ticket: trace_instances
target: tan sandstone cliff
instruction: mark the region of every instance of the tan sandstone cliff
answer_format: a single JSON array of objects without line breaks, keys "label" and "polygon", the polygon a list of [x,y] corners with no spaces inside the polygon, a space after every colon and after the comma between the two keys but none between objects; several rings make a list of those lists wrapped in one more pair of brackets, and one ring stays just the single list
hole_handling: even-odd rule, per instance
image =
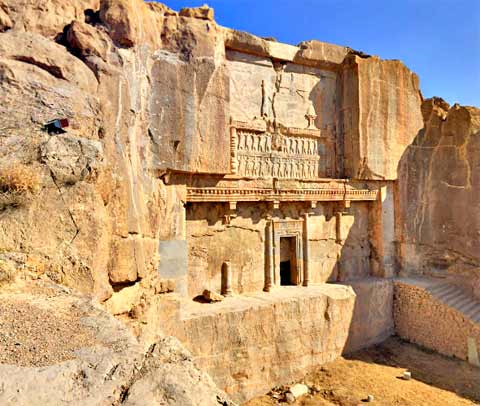
[{"label": "tan sandstone cliff", "polygon": [[[334,177],[344,176],[363,179],[395,179],[397,161],[420,127],[418,80],[400,63],[349,55],[349,49],[313,41],[303,43],[298,47],[280,44],[220,27],[212,20],[213,12],[206,9],[185,10],[177,13],[160,4],[134,0],[70,2],[51,0],[39,6],[27,0],[0,3],[3,15],[0,38],[1,100],[1,132],[0,166],[6,170],[20,165],[37,174],[39,186],[26,205],[5,206],[1,214],[0,244],[3,254],[20,265],[29,265],[59,282],[96,295],[101,300],[109,299],[115,286],[135,283],[154,275],[159,259],[157,246],[160,240],[185,240],[185,226],[182,222],[186,190],[183,184],[166,184],[166,169],[216,174],[230,173],[228,129],[230,114],[245,108],[229,80],[235,73],[225,62],[225,48],[264,58],[268,61],[277,59],[339,71],[337,82],[317,96],[325,109],[338,86],[344,96],[335,122],[318,124],[337,127],[338,135],[336,161],[329,169]],[[42,130],[43,123],[58,117],[67,117],[71,124],[66,134],[52,137]],[[281,90],[273,107],[279,119],[288,120],[287,109],[292,105]],[[250,108],[252,114],[261,109],[261,95]],[[279,76],[272,67],[272,87]],[[326,109],[317,120],[332,114]],[[248,91],[248,82],[237,83]],[[371,80],[378,76],[385,80]]]},{"label": "tan sandstone cliff", "polygon": [[422,107],[425,126],[405,152],[399,167],[399,200],[401,209],[399,223],[400,256],[403,271],[452,278],[479,297],[480,277],[480,215],[478,209],[480,202],[479,154],[480,142],[480,112],[478,108],[455,105],[451,107],[441,99],[435,98],[424,101]]},{"label": "tan sandstone cliff", "polygon": [[[165,331],[180,337],[195,350],[203,367],[214,369],[215,382],[243,399],[301,372],[308,367],[339,355],[348,341],[352,349],[372,343],[392,330],[392,287],[387,279],[371,284],[371,277],[395,276],[399,270],[429,273],[446,270],[478,285],[478,173],[477,143],[479,123],[478,109],[448,106],[438,100],[422,102],[417,76],[399,61],[385,61],[339,46],[309,40],[294,47],[216,25],[212,9],[205,7],[176,12],[159,3],[146,3],[141,0],[0,0],[0,287],[19,278],[49,280],[95,298],[105,309],[130,325],[143,342],[156,343]],[[261,293],[265,283],[265,235],[273,210],[280,223],[310,217],[310,282],[320,284],[329,281],[357,284],[357,300],[351,288],[335,286],[310,297],[301,291],[286,299],[279,293],[277,300],[245,298],[245,310],[225,303],[225,312],[202,308],[203,319],[180,308],[178,296],[195,296],[205,289],[218,290],[225,253],[233,259],[233,290],[242,294]],[[254,132],[311,131],[324,141],[319,171],[311,179],[239,176],[232,157],[232,122]],[[206,396],[216,397],[216,388],[193,367],[181,348],[172,344],[171,358],[160,354],[161,362],[144,369],[149,379],[131,373],[133,360],[119,385],[112,384],[117,397],[131,387],[130,405],[158,387],[154,373],[173,364],[194,380],[205,382]],[[251,203],[207,202],[210,194],[234,184],[235,190],[282,190],[294,195],[292,202],[266,201],[263,194]],[[45,122],[66,117],[70,123],[64,134],[49,134],[44,128]],[[305,190],[315,194],[323,189],[342,195],[325,201],[307,200]],[[192,395],[203,387],[181,388],[186,398],[174,398],[186,405],[205,400]],[[146,351],[129,335],[130,350],[143,359]],[[188,188],[206,189],[199,201],[188,200]],[[268,349],[264,369],[258,360],[258,344]],[[73,376],[94,373],[74,365]],[[41,379],[61,373],[61,367],[47,370]],[[303,353],[302,364],[295,359],[298,347]],[[217,339],[233,331],[230,342]],[[251,307],[253,299],[267,305]],[[4,367],[5,374],[21,372]],[[262,332],[268,326],[272,336]]]}]

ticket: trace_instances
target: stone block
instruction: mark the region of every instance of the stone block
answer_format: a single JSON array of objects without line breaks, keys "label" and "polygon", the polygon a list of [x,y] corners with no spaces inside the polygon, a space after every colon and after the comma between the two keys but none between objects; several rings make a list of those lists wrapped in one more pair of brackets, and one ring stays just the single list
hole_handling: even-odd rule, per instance
[{"label": "stone block", "polygon": [[224,300],[224,296],[215,292],[208,290],[204,290],[203,293],[203,298],[209,302],[219,302]]},{"label": "stone block", "polygon": [[293,385],[289,388],[289,392],[293,395],[295,399],[297,399],[302,396],[306,394],[308,394],[309,390],[308,386],[304,384],[299,384],[301,383]]}]

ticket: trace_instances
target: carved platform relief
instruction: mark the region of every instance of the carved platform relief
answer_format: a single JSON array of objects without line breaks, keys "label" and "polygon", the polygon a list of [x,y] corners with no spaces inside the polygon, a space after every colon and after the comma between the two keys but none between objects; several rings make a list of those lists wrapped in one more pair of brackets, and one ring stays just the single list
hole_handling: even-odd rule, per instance
[{"label": "carved platform relief", "polygon": [[227,54],[231,88],[230,99],[231,129],[231,173],[250,178],[305,179],[309,180],[335,176],[335,107],[336,75],[320,69],[267,59],[229,50]]},{"label": "carved platform relief", "polygon": [[268,131],[268,124],[262,120],[250,123],[232,121],[232,172],[245,177],[270,177],[282,179],[313,179],[330,175],[330,160],[325,153],[325,144],[332,144],[331,135],[325,130],[330,137],[322,134],[321,130],[309,128],[304,129],[280,127],[274,130]]}]

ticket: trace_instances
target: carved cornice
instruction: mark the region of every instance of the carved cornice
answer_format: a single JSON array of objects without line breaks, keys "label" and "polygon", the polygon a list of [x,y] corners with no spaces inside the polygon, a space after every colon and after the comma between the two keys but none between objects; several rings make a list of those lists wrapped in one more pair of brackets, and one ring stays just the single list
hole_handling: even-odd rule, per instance
[{"label": "carved cornice", "polygon": [[266,132],[267,130],[267,124],[264,120],[260,120],[250,121],[248,122],[231,119],[231,125],[232,127],[237,129],[255,132]]},{"label": "carved cornice", "polygon": [[283,129],[282,128],[282,133],[286,135],[297,137],[321,138],[327,138],[320,129],[304,128],[287,127]]},{"label": "carved cornice", "polygon": [[276,201],[290,202],[301,201],[373,201],[377,199],[378,190],[358,189],[345,189],[341,187],[335,188],[307,189],[260,189],[254,188],[248,189],[226,188],[213,188],[189,187],[187,190],[187,202],[220,202],[243,201],[247,202]]}]

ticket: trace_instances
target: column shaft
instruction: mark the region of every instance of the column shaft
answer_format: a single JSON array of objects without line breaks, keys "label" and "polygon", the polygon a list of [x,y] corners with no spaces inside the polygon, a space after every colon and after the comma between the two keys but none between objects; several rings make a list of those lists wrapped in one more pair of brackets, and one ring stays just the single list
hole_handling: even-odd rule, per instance
[{"label": "column shaft", "polygon": [[308,286],[310,277],[309,272],[310,272],[309,253],[309,214],[304,212],[304,216],[303,245],[304,243],[303,250],[303,263],[304,273],[303,282],[303,286]]}]

